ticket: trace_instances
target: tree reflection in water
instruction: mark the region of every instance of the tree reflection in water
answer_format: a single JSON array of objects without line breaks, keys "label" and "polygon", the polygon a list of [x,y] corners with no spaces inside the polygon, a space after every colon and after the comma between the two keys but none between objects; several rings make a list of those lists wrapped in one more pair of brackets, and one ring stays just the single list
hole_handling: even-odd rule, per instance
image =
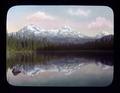
[{"label": "tree reflection in water", "polygon": [[38,74],[42,72],[48,71],[55,72],[63,72],[67,74],[69,74],[77,70],[78,69],[80,69],[80,67],[91,62],[96,64],[97,65],[101,66],[106,69],[107,67],[112,66],[113,66],[113,55],[114,54],[105,52],[85,53],[71,53],[65,52],[55,53],[48,52],[44,53],[32,53],[26,54],[20,53],[16,54],[13,56],[7,59],[7,69],[9,68],[11,69],[14,76],[16,76],[21,73],[23,73],[27,75],[34,75]]}]

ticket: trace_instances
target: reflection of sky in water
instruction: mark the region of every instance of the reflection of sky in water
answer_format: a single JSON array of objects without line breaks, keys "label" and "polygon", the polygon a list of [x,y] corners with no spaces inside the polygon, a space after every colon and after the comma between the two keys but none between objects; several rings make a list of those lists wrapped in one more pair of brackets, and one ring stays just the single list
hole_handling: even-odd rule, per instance
[{"label": "reflection of sky in water", "polygon": [[27,64],[22,65],[18,64],[14,65],[13,67],[8,69],[7,74],[7,79],[10,84],[16,85],[35,86],[43,86],[47,85],[54,86],[104,86],[108,85],[112,82],[113,76],[113,66],[108,65],[100,62],[95,62],[93,59],[92,61],[87,59],[74,57],[72,58],[64,58],[53,60],[51,62],[51,60],[44,64],[37,64],[31,65]]}]

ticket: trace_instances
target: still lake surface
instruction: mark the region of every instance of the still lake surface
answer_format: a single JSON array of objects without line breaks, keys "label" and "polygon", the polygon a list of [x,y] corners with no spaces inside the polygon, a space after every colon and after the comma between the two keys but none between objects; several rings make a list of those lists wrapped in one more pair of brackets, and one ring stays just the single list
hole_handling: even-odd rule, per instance
[{"label": "still lake surface", "polygon": [[78,53],[63,52],[59,53],[55,53],[49,52],[51,53],[31,53],[27,54],[21,53],[17,53],[13,55],[9,55],[9,57],[7,57],[7,65],[6,63],[7,69],[7,80],[9,84],[16,86],[81,86],[86,86],[90,87],[99,86],[107,86],[111,84],[113,79],[114,68],[113,61],[113,53],[109,52],[105,52],[87,53],[82,53],[76,52]]}]

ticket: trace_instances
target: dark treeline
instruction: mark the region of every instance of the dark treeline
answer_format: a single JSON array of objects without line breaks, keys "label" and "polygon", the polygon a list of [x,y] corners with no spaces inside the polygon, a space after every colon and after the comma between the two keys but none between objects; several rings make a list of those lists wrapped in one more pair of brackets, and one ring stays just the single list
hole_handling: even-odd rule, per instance
[{"label": "dark treeline", "polygon": [[82,44],[66,43],[67,44],[63,43],[65,44],[61,43],[61,44],[59,43],[55,44],[48,41],[46,38],[38,39],[33,38],[31,39],[22,38],[22,39],[17,37],[17,38],[11,35],[12,36],[7,36],[7,49],[10,50],[15,50],[19,51],[28,50],[38,51],[53,50],[51,51],[56,50],[113,50],[113,35],[111,35],[105,36],[99,39],[97,39],[93,41]]}]

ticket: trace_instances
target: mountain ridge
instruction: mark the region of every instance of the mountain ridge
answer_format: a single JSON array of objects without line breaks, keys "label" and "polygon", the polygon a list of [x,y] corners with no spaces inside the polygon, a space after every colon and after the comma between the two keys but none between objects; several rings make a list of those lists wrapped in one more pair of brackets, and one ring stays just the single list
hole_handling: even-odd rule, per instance
[{"label": "mountain ridge", "polygon": [[30,25],[27,25],[22,28],[17,32],[10,33],[17,38],[24,38],[28,39],[32,38],[31,39],[35,38],[36,39],[40,39],[44,38],[48,40],[53,43],[59,43],[57,42],[62,43],[75,43],[75,44],[79,43],[83,43],[91,41],[95,39],[98,39],[103,37],[107,35],[110,35],[110,33],[106,32],[102,32],[93,37],[87,36],[83,34],[82,35],[80,31],[76,31],[72,30],[73,29],[69,26],[65,26],[61,28],[57,29],[52,29],[48,30],[38,27],[37,26],[33,24],[28,24]]}]

